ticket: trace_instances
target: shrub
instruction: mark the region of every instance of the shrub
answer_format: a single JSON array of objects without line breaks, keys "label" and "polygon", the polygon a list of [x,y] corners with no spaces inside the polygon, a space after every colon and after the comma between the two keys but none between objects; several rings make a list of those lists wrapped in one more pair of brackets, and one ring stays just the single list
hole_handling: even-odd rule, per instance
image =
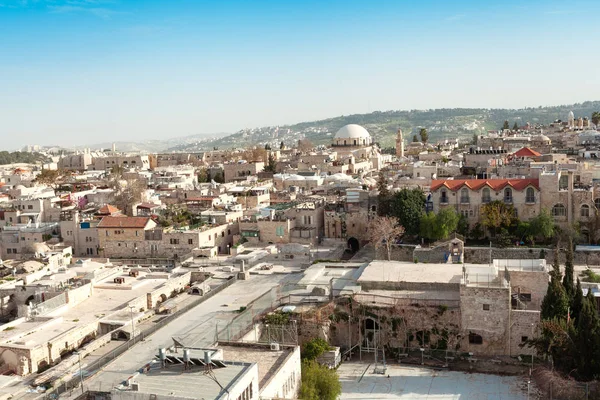
[{"label": "shrub", "polygon": [[314,360],[327,351],[331,350],[331,346],[323,339],[319,338],[315,338],[305,343],[302,349],[302,358],[306,360]]},{"label": "shrub", "polygon": [[337,371],[320,365],[315,361],[304,360],[302,363],[302,381],[300,389],[299,398],[305,400],[336,400],[341,394],[341,385]]}]

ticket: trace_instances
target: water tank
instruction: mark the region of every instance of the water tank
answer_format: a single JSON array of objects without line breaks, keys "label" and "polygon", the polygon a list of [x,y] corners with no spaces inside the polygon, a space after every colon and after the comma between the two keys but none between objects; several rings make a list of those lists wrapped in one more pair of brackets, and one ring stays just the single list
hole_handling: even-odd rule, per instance
[{"label": "water tank", "polygon": [[159,358],[161,361],[165,361],[166,359],[166,352],[165,348],[162,348],[162,347],[158,349],[159,351]]},{"label": "water tank", "polygon": [[186,363],[191,361],[191,350],[186,348],[184,348],[183,351],[183,359]]},{"label": "water tank", "polygon": [[211,352],[209,351],[204,351],[204,361],[206,364],[210,364],[212,362],[211,359]]}]

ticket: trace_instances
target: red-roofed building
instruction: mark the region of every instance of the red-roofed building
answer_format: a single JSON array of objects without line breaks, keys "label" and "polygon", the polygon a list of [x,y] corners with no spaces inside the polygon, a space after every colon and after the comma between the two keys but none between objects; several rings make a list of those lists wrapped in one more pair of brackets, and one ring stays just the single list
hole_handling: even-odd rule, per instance
[{"label": "red-roofed building", "polygon": [[102,207],[95,213],[95,217],[98,219],[102,219],[103,217],[110,216],[119,216],[122,214],[120,210],[116,207],[111,205],[106,205]]},{"label": "red-roofed building", "polygon": [[515,158],[516,157],[523,159],[527,158],[528,159],[534,159],[541,156],[541,153],[538,152],[528,147],[524,147],[512,154]]},{"label": "red-roofed building", "polygon": [[483,205],[497,200],[514,206],[518,217],[523,220],[527,220],[539,213],[540,209],[540,188],[538,179],[474,179],[460,180],[448,179],[446,180],[433,180],[431,184],[431,195],[429,201],[430,208],[435,212],[447,207],[453,207],[461,214],[467,217],[471,226],[480,220],[480,210]]}]

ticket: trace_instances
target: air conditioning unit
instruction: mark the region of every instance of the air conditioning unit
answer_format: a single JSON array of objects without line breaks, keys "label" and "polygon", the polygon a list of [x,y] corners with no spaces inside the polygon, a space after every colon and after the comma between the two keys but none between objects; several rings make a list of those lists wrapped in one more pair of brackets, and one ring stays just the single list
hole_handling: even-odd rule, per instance
[{"label": "air conditioning unit", "polygon": [[270,344],[270,349],[273,351],[279,351],[280,349],[280,344],[275,342],[271,343]]}]

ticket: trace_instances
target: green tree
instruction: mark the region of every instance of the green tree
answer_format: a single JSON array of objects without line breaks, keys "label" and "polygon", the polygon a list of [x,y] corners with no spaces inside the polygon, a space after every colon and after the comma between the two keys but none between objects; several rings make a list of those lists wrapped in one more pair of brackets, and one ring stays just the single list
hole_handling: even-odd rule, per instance
[{"label": "green tree", "polygon": [[510,128],[508,120],[505,120],[503,125],[502,130],[509,130]]},{"label": "green tree", "polygon": [[475,133],[474,132],[472,139],[472,143],[470,144],[477,145],[478,141],[478,135]]},{"label": "green tree", "polygon": [[423,128],[421,128],[419,132],[419,136],[420,136],[422,144],[423,143],[427,143],[428,141],[428,134],[427,129]]},{"label": "green tree", "polygon": [[422,190],[417,188],[413,189],[407,189],[405,188],[395,193],[391,198],[391,215],[397,218],[399,222],[399,224],[405,228],[406,234],[411,235],[418,235],[420,230],[420,218],[424,209],[426,198]]},{"label": "green tree", "polygon": [[447,239],[451,233],[456,231],[459,221],[459,217],[456,211],[452,208],[444,208],[437,213],[435,220],[435,226],[434,232],[437,239]]},{"label": "green tree", "polygon": [[567,313],[569,306],[569,299],[559,279],[552,279],[548,286],[546,294],[541,305],[541,319],[548,320],[555,318],[566,318]]},{"label": "green tree", "polygon": [[545,240],[549,239],[553,237],[555,233],[555,225],[554,220],[550,214],[547,209],[543,208],[540,213],[529,221],[531,231],[530,233],[533,238],[540,237]]},{"label": "green tree", "polygon": [[594,125],[598,126],[600,123],[600,112],[596,111],[597,112],[593,112],[592,115],[591,120]]},{"label": "green tree", "polygon": [[301,355],[302,359],[309,361],[312,360],[316,360],[319,356],[328,351],[332,349],[328,342],[321,338],[314,338],[304,344],[302,348],[302,353]]},{"label": "green tree", "polygon": [[412,139],[412,142],[415,143],[419,142],[417,135],[414,135]]},{"label": "green tree", "polygon": [[56,184],[56,183],[60,176],[60,172],[57,170],[44,169],[35,177],[35,182],[42,184],[51,186]]},{"label": "green tree", "polygon": [[573,240],[569,239],[566,251],[565,272],[562,283],[564,287],[566,293],[570,300],[574,295],[574,269]]},{"label": "green tree", "polygon": [[420,236],[430,241],[436,241],[435,234],[435,230],[436,218],[435,213],[431,212],[421,214],[420,223]]},{"label": "green tree", "polygon": [[341,385],[337,371],[318,364],[315,360],[306,360],[302,362],[302,372],[301,385],[299,393],[299,398],[303,400],[336,400],[341,394]]},{"label": "green tree", "polygon": [[507,204],[501,201],[496,200],[484,205],[481,210],[481,221],[482,225],[495,235],[501,228],[508,229],[516,220],[514,207],[510,204]]},{"label": "green tree", "polygon": [[600,371],[600,332],[598,315],[595,304],[595,299],[590,289],[588,295],[584,299],[578,322],[576,320],[577,328],[577,345],[579,357],[577,370],[579,377],[586,380],[595,378]]},{"label": "green tree", "polygon": [[583,307],[584,299],[581,283],[579,278],[577,278],[577,282],[573,299],[571,307],[571,316],[576,322],[579,320],[579,316]]},{"label": "green tree", "polygon": [[199,184],[200,183],[205,183],[210,182],[210,177],[206,168],[199,168],[197,176]]},{"label": "green tree", "polygon": [[217,183],[225,183],[224,176],[223,172],[218,172],[211,178]]},{"label": "green tree", "polygon": [[270,151],[269,153],[266,165],[265,164],[264,171],[267,172],[276,173],[276,171],[277,163],[274,156]]},{"label": "green tree", "polygon": [[388,188],[387,181],[384,171],[380,169],[377,182],[378,196],[378,208],[377,208],[379,216],[389,216],[391,209],[390,205],[390,201],[392,194]]},{"label": "green tree", "polygon": [[517,131],[519,128],[517,123],[515,120],[515,122],[512,129],[515,131]]}]

